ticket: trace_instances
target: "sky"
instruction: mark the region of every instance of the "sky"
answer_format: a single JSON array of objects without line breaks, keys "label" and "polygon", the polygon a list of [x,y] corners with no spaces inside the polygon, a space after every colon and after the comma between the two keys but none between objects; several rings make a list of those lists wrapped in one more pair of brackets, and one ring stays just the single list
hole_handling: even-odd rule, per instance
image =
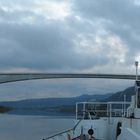
[{"label": "sky", "polygon": [[[36,73],[41,72],[48,73],[46,72],[69,73],[99,73],[134,74],[135,72],[134,62],[140,59],[140,14],[140,0],[61,0],[0,0],[0,72],[34,72]],[[29,98],[67,97],[76,96],[83,94],[101,94],[113,92],[124,89],[129,86],[133,86],[133,81],[119,80],[109,80],[89,79],[63,79],[57,80],[48,80],[28,81],[16,83],[0,84],[0,100],[17,100]]]}]

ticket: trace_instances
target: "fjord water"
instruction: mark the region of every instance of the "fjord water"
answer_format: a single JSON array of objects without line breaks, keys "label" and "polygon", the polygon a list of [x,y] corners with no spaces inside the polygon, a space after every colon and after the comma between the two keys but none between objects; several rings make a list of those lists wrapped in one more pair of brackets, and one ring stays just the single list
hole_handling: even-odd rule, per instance
[{"label": "fjord water", "polygon": [[72,128],[74,123],[74,119],[72,118],[56,117],[36,116],[12,115],[4,114],[0,114],[0,140],[41,140],[55,133],[62,131],[66,129]]}]

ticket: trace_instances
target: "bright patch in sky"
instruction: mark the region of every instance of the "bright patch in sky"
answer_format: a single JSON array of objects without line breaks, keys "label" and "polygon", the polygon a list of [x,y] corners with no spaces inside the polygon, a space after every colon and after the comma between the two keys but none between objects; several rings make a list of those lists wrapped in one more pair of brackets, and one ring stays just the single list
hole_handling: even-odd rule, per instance
[{"label": "bright patch in sky", "polygon": [[140,0],[134,0],[134,4],[138,6],[140,6]]},{"label": "bright patch in sky", "polygon": [[70,14],[70,6],[69,2],[60,2],[56,1],[58,2],[54,1],[38,1],[36,4],[35,8],[32,10],[35,11],[36,14],[38,14],[42,15],[48,19],[61,20],[62,20]]},{"label": "bright patch in sky", "polygon": [[101,34],[89,34],[86,36],[82,35],[78,35],[79,41],[80,42],[76,42],[77,44],[77,45],[76,49],[77,53],[81,53],[87,55],[91,56],[89,57],[94,57],[96,59],[102,57],[104,59],[109,59],[110,62],[121,63],[125,63],[126,59],[127,51],[128,53],[127,45],[117,36],[111,33],[106,32],[106,34],[103,33],[103,35]]},{"label": "bright patch in sky", "polygon": [[[0,9],[4,16],[7,16],[7,20],[10,23],[17,23],[36,24],[36,22],[40,22],[37,20],[41,20],[42,24],[44,22],[43,19],[46,20],[63,20],[70,15],[70,9],[71,7],[70,2],[66,1],[57,1],[53,0],[49,1],[45,0],[38,0],[30,1],[26,3],[24,2],[26,1],[18,1],[14,0],[13,2],[7,2],[0,1],[1,7]],[[6,19],[3,18],[3,20],[0,17],[0,21],[6,20]]]}]

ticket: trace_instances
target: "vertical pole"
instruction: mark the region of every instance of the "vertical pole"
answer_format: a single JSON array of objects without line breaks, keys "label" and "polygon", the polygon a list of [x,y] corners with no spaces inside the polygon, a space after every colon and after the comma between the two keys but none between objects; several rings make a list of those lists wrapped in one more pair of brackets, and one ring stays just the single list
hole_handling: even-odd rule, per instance
[{"label": "vertical pole", "polygon": [[126,95],[124,93],[124,118],[126,114]]},{"label": "vertical pole", "polygon": [[[138,79],[138,61],[135,61],[136,71],[136,82]],[[137,89],[136,94],[136,107],[137,109],[137,105],[138,95],[138,88],[136,86],[136,91]]]},{"label": "vertical pole", "polygon": [[138,61],[135,61],[136,71],[136,80],[138,80]]},{"label": "vertical pole", "polygon": [[110,119],[112,116],[112,104],[110,102]]},{"label": "vertical pole", "polygon": [[78,103],[76,103],[76,121],[78,118]]},{"label": "vertical pole", "polygon": [[112,121],[112,105],[113,104],[109,103],[110,111],[109,109],[110,114],[109,119],[110,117],[109,121],[111,125]]},{"label": "vertical pole", "polygon": [[85,113],[86,109],[86,103],[84,101],[83,106],[83,119],[85,119],[86,111]]},{"label": "vertical pole", "polygon": [[109,106],[107,102],[107,117],[109,117]]},{"label": "vertical pole", "polygon": [[135,96],[136,100],[136,105],[135,105],[137,109],[138,96],[138,87],[136,87],[136,98]]}]

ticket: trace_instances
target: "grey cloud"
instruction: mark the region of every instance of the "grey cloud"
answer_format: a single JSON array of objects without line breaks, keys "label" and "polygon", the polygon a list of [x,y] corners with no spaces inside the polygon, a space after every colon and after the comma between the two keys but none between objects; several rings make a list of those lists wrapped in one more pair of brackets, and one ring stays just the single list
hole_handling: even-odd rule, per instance
[{"label": "grey cloud", "polygon": [[116,24],[122,22],[126,24],[130,23],[131,22],[137,21],[138,16],[140,15],[139,12],[140,10],[138,6],[134,5],[134,1],[126,0],[119,0],[115,1],[111,0],[104,0],[100,1],[94,0],[89,0],[88,2],[83,0],[79,0],[81,1],[74,1],[75,3],[73,7],[75,11],[76,12],[82,15],[91,19],[98,18],[103,18],[103,19],[112,21],[112,20],[116,22]]},{"label": "grey cloud", "polygon": [[[121,64],[116,65],[118,57],[114,58],[116,51],[112,51],[112,56],[108,58],[110,44],[106,42],[108,36],[120,37],[120,40],[126,44],[129,50],[125,59],[130,62],[121,65],[126,66],[130,65],[139,49],[139,41],[137,38],[140,32],[139,27],[140,22],[138,18],[140,12],[139,7],[135,6],[130,0],[87,0],[89,1],[81,0],[71,0],[71,12],[69,16],[62,21],[58,20],[46,19],[43,16],[33,12],[28,8],[34,6],[34,2],[30,0],[26,2],[22,0],[15,0],[11,1],[7,0],[0,0],[1,7],[4,6],[12,7],[17,6],[21,6],[22,9],[9,12],[1,8],[0,11],[0,70],[8,70],[20,68],[25,68],[37,71],[50,72],[70,72],[79,71],[77,72],[92,70],[92,72],[105,72],[109,73],[114,72],[123,72],[120,69]],[[65,96],[71,96],[89,93],[90,94],[110,92],[126,87],[132,84],[128,83],[124,86],[124,82],[113,82],[104,80],[102,83],[102,87],[100,87],[100,83],[97,79],[93,80],[80,80],[78,82],[73,80],[70,83],[66,81],[66,83],[56,81],[52,82],[50,81],[28,82],[26,83],[22,82],[17,84],[13,83],[6,85],[0,85],[0,90],[1,100],[11,99],[11,100],[27,98],[45,97]],[[87,41],[89,47],[89,53],[87,53],[87,48],[80,50],[82,41]],[[98,34],[102,43],[98,46],[96,39]],[[33,23],[29,22],[27,17],[33,17]],[[103,87],[111,87],[109,91]],[[115,89],[113,85],[117,85],[119,86]],[[96,52],[96,48],[100,50]],[[126,70],[130,70],[128,66]],[[115,65],[113,70],[112,65]]]},{"label": "grey cloud", "polygon": [[[67,26],[65,23],[58,21],[49,21],[46,23],[42,22],[44,23],[27,24],[10,23],[6,23],[6,20],[5,21],[4,23],[0,23],[0,31],[1,29],[0,35],[1,53],[6,47],[9,51],[10,48],[12,51],[7,53],[0,56],[1,57],[0,62],[1,60],[1,67],[9,68],[12,67],[18,68],[20,67],[34,69],[41,71],[63,71],[68,72],[66,71],[80,70],[86,68],[94,67],[97,64],[104,64],[108,61],[99,55],[99,58],[97,58],[102,60],[96,60],[98,59],[93,56],[91,57],[85,54],[80,54],[75,51],[75,45],[73,41],[77,38],[77,34],[86,32],[91,31],[88,26],[84,28],[84,23],[77,22],[73,23],[73,26],[71,26],[71,19],[68,19],[67,24]],[[12,15],[7,13],[7,15],[12,16]],[[28,13],[30,15],[32,16],[32,13]],[[5,40],[5,44],[4,45],[3,40]],[[15,21],[19,19],[17,17]],[[24,12],[22,16],[24,16]],[[5,19],[7,18],[4,16]],[[11,21],[10,18],[9,21]]]},{"label": "grey cloud", "polygon": [[[9,53],[1,55],[0,58],[1,63],[1,67],[25,67],[38,69],[43,70],[43,69],[47,70],[58,69],[73,68],[78,69],[83,67],[88,66],[88,65],[86,61],[87,60],[93,59],[87,56],[77,55],[77,54],[74,50],[74,45],[72,41],[75,36],[74,37],[75,34],[69,32],[58,23],[54,23],[56,24],[44,25],[30,25],[32,26],[26,25],[17,25],[1,24],[0,27],[1,32],[0,34],[1,52],[7,48],[7,52],[9,49],[13,50],[9,52]],[[6,40],[5,44],[1,41],[5,39]]]},{"label": "grey cloud", "polygon": [[140,21],[139,19],[140,15],[140,8],[139,6],[134,4],[134,1],[126,0],[116,0],[118,1],[109,0],[97,1],[89,0],[88,2],[83,0],[79,0],[81,1],[74,1],[73,9],[75,12],[75,14],[79,15],[83,18],[81,19],[87,19],[93,23],[99,20],[103,20],[103,25],[101,25],[106,31],[111,32],[114,34],[115,34],[120,37],[121,40],[128,46],[129,52],[128,52],[126,61],[128,61],[128,63],[135,60],[135,55],[140,51],[140,47],[139,46],[140,42],[138,39],[138,38],[140,35],[140,27],[139,29]]},{"label": "grey cloud", "polygon": [[[91,39],[93,39],[93,49],[95,44],[94,39],[99,27],[98,22],[93,22],[96,20],[91,19],[86,20],[86,18],[78,21],[73,15],[69,16],[65,22],[57,21],[48,21],[42,23],[38,22],[34,24],[28,24],[22,23],[24,24],[12,23],[6,23],[6,20],[0,24],[1,33],[0,34],[1,40],[8,40],[4,45],[1,41],[1,51],[4,46],[8,49],[9,43],[11,48],[14,50],[6,55],[1,55],[1,67],[7,67],[5,68],[16,67],[21,67],[35,69],[42,71],[56,71],[60,70],[65,71],[81,70],[91,68],[97,65],[105,65],[109,63],[109,59],[106,54],[107,54],[105,50],[95,55],[90,56],[85,53],[77,53],[75,50],[75,40],[80,42],[83,40],[78,40],[78,35],[80,34],[86,39],[88,39],[90,34],[94,35]],[[102,2],[91,1],[90,0],[88,4],[81,0],[80,7],[78,8],[82,8],[82,3],[86,6],[84,10],[91,10],[92,8],[91,5],[95,3],[95,11],[98,10],[98,5],[103,6]],[[9,13],[5,13],[10,17],[9,21],[13,20],[16,21],[18,20],[20,16],[23,17],[28,14],[24,11],[16,15],[14,19],[11,19],[14,17]],[[33,13],[27,12],[30,16],[34,16],[36,19],[40,20],[38,15],[34,15]],[[79,15],[83,12],[79,11]],[[95,14],[91,15],[95,18]],[[6,15],[2,17],[6,19]],[[74,10],[73,14],[76,12]],[[99,16],[98,13],[96,16]],[[104,17],[105,19],[108,17]],[[89,11],[92,13],[94,12]],[[91,8],[86,7],[91,7]],[[106,15],[101,15],[104,16]]]}]

